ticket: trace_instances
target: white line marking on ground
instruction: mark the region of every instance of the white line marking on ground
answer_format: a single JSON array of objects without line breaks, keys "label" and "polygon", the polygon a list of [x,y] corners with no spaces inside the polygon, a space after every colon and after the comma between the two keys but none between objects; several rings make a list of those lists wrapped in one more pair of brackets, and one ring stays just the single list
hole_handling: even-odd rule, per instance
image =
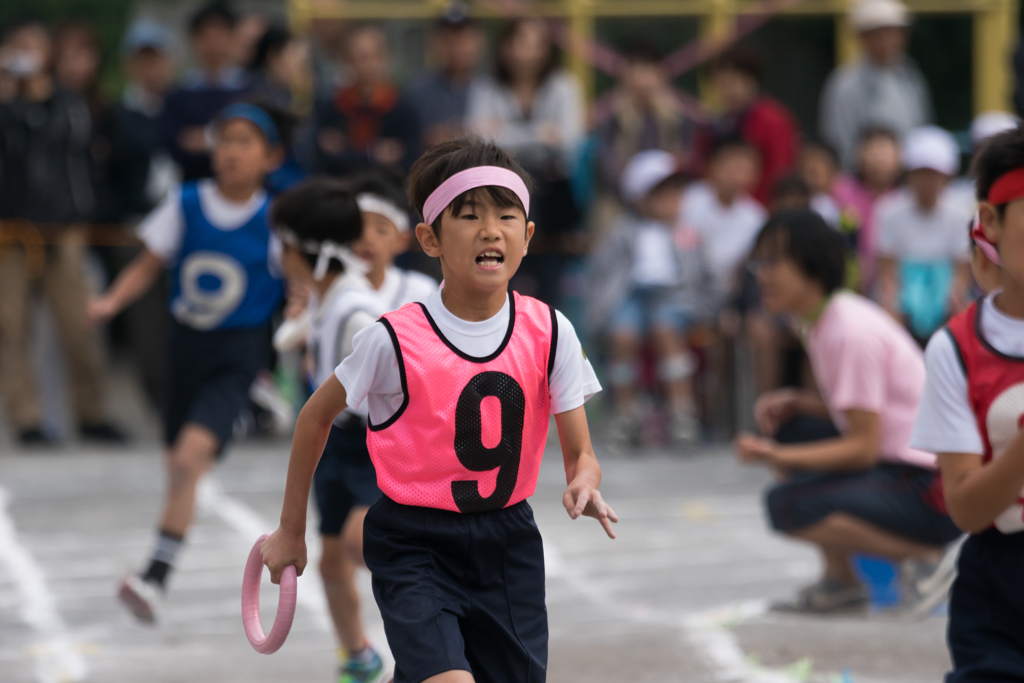
[{"label": "white line marking on ground", "polygon": [[[208,475],[200,482],[197,492],[197,500],[202,508],[219,517],[241,536],[248,550],[260,536],[273,530],[275,526],[246,504],[228,495],[215,475]],[[311,613],[320,629],[333,633],[334,629],[330,620],[328,607],[321,578],[315,569],[316,565],[311,560],[299,581],[296,601]],[[393,665],[394,661],[389,649],[382,625],[367,625],[367,636],[388,667]],[[318,558],[320,554],[320,539],[311,526],[307,525],[307,558]],[[239,577],[244,568],[239,567]]]},{"label": "white line marking on ground", "polygon": [[78,651],[76,643],[68,636],[67,629],[56,608],[54,596],[47,586],[45,574],[30,552],[19,540],[14,523],[7,510],[8,496],[5,490],[0,486],[0,564],[4,565],[10,575],[20,599],[20,617],[39,635],[39,641],[32,646],[32,653],[35,658],[35,679],[41,683],[63,683],[80,681],[85,678],[87,671],[85,660]]},{"label": "white line marking on ground", "polygon": [[544,541],[545,570],[548,578],[564,579],[566,584],[589,601],[604,608],[619,618],[647,624],[657,624],[679,629],[684,640],[704,655],[716,678],[723,683],[796,683],[796,679],[783,672],[755,668],[744,654],[729,626],[763,613],[767,607],[765,601],[748,601],[694,614],[680,616],[656,609],[642,603],[626,604],[614,600],[607,591],[596,586],[585,575],[567,568],[559,550],[550,541]]}]

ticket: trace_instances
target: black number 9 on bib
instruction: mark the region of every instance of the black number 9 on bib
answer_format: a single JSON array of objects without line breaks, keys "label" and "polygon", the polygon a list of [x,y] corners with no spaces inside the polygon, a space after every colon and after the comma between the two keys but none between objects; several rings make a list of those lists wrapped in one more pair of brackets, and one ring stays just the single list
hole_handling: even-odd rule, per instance
[{"label": "black number 9 on bib", "polygon": [[[524,392],[515,379],[503,372],[482,372],[471,379],[460,395],[456,406],[454,447],[460,463],[467,469],[474,472],[483,472],[498,469],[496,487],[488,498],[480,496],[478,481],[453,481],[451,485],[453,498],[459,510],[464,513],[481,512],[501,509],[508,503],[516,486],[521,458],[526,405]],[[500,439],[494,448],[487,448],[483,442],[483,400],[488,397],[495,397],[500,404]]]}]

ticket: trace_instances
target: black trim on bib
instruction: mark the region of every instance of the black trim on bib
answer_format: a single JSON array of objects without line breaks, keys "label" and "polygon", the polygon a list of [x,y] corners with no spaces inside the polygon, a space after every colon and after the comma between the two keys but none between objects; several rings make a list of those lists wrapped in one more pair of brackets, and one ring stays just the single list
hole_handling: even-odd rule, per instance
[{"label": "black trim on bib", "polygon": [[368,416],[367,421],[368,429],[372,431],[381,431],[393,425],[408,407],[410,400],[405,366],[400,344],[395,331],[389,321],[382,316],[378,321],[384,325],[388,332],[393,344],[396,355],[403,395],[403,402],[396,412],[386,421],[379,425],[373,425]]},{"label": "black trim on bib", "polygon": [[944,330],[948,336],[952,344],[956,354],[959,365],[965,376],[967,376],[967,368],[966,363],[959,345],[954,334],[948,327],[943,327]]},{"label": "black trim on bib", "polygon": [[551,320],[551,338],[547,371],[549,382],[553,372],[555,365],[558,337],[558,326],[556,310],[549,305],[550,316]]},{"label": "black trim on bib", "polygon": [[490,362],[498,358],[505,349],[512,336],[516,318],[515,295],[509,292],[508,296],[509,306],[509,323],[505,337],[497,349],[487,357],[475,357],[465,353],[458,348],[445,337],[423,303],[417,302],[433,330],[440,340],[453,352],[461,358],[468,361],[481,364]]}]

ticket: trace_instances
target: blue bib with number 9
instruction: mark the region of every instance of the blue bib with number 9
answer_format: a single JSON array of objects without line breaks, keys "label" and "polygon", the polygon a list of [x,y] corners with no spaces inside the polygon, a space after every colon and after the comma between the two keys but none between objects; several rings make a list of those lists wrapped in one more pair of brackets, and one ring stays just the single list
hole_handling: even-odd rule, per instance
[{"label": "blue bib with number 9", "polygon": [[272,273],[268,265],[270,254],[270,231],[268,223],[268,201],[243,225],[234,229],[222,229],[212,224],[203,213],[197,183],[188,183],[182,186],[181,198],[185,229],[181,252],[172,272],[171,312],[177,321],[194,329],[204,331],[233,328],[254,327],[267,323],[283,296],[282,281]]}]

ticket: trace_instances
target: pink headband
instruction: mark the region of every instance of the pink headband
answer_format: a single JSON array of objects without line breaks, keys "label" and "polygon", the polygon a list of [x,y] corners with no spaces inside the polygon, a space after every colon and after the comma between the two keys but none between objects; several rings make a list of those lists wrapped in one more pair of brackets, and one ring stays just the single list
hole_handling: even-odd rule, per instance
[{"label": "pink headband", "polygon": [[456,198],[468,190],[488,186],[504,187],[514,192],[522,203],[527,215],[529,214],[530,204],[529,194],[525,184],[521,177],[511,170],[493,166],[482,166],[468,169],[455,174],[446,180],[435,190],[431,193],[424,204],[423,211],[425,223],[432,224]]}]

